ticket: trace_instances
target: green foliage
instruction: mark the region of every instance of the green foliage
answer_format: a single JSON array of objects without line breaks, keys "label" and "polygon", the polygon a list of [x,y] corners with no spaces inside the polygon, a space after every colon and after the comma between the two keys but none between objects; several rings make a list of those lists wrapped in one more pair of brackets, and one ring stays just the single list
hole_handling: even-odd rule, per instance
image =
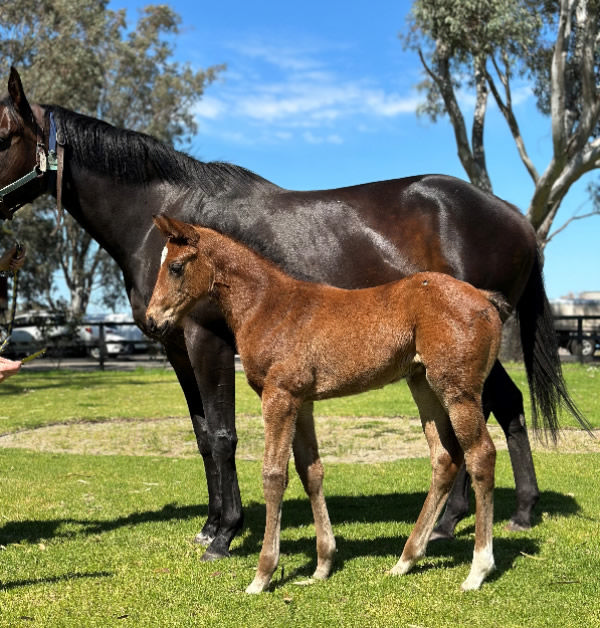
[{"label": "green foliage", "polygon": [[[180,18],[168,5],[148,5],[141,10],[137,24],[130,28],[125,19],[125,10],[111,11],[106,0],[23,0],[0,3],[0,77],[7,79],[10,66],[14,65],[19,71],[28,97],[31,101],[57,104],[105,120],[118,126],[149,133],[168,143],[185,143],[196,131],[192,108],[223,66],[202,70],[172,60],[176,39],[179,32]],[[104,306],[111,307],[124,296],[121,273],[114,263],[69,216],[65,217],[62,227],[51,237],[55,202],[47,197],[35,202],[33,212],[18,214],[15,224],[3,226],[0,236],[0,248],[6,248],[16,236],[28,244],[30,260],[21,275],[25,307],[41,306],[57,308],[56,293],[57,276],[63,276],[71,295],[69,308],[76,316],[85,313],[93,290],[98,289],[104,297]]]},{"label": "green foliage", "polygon": [[[445,59],[450,62],[455,90],[474,86],[474,78],[478,64],[494,57],[506,59],[513,72],[525,73],[541,30],[542,20],[538,11],[532,9],[531,3],[525,0],[471,0],[456,3],[451,0],[417,0],[413,5],[408,20],[408,30],[399,36],[406,47],[417,51],[421,49],[430,55],[431,62],[434,67]],[[446,110],[436,82],[429,77],[418,86],[426,94],[426,101],[419,109],[419,113],[428,115],[434,120]]]}]

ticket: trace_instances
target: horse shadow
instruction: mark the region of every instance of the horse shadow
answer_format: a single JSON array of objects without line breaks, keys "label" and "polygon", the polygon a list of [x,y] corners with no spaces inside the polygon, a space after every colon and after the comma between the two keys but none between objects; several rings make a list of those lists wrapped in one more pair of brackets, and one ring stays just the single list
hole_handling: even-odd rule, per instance
[{"label": "horse shadow", "polygon": [[[415,523],[426,496],[426,492],[413,492],[355,496],[331,495],[327,498],[328,509],[336,537],[337,549],[334,570],[340,570],[346,562],[361,557],[377,556],[390,557],[390,568],[400,556],[406,537],[400,535],[361,539],[349,538],[335,528],[354,523],[371,524],[391,522]],[[7,521],[0,528],[0,544],[37,543],[45,540],[74,538],[82,535],[87,536],[98,535],[121,528],[156,522],[184,521],[198,518],[202,521],[207,515],[207,506],[167,504],[158,509],[136,512],[106,520],[63,518],[59,519]],[[264,529],[265,507],[262,502],[251,502],[245,505],[245,534],[233,543],[233,556],[248,557],[260,551]],[[474,525],[470,524],[461,528],[453,541],[438,541],[428,546],[428,556],[442,558],[445,565],[454,566],[470,562],[472,557]],[[505,538],[494,538],[497,569],[489,579],[493,579],[509,569],[520,554],[536,555],[539,551],[538,543],[524,533]],[[311,573],[316,566],[315,540],[313,536],[292,540],[283,536],[281,543],[281,554],[304,554],[308,562],[279,580],[280,583]],[[313,521],[308,498],[293,498],[283,501],[282,529],[311,525]],[[543,510],[551,515],[576,516],[580,509],[574,497],[551,491],[542,491],[538,511]],[[500,488],[495,490],[495,522],[509,520],[514,504],[514,490]],[[0,589],[24,586],[30,582],[0,583]],[[433,567],[425,561],[413,569],[417,574]],[[89,574],[95,578],[111,574]]]},{"label": "horse shadow", "polygon": [[[393,567],[400,556],[407,536],[379,536],[375,538],[361,539],[350,538],[336,531],[336,527],[356,523],[373,524],[391,522],[414,524],[421,510],[426,496],[425,492],[395,493],[364,496],[346,496],[334,495],[326,498],[337,546],[333,571],[341,570],[346,562],[362,557],[378,556],[389,558],[389,568]],[[470,563],[473,555],[474,539],[474,522],[462,526],[454,539],[431,542],[427,548],[427,557],[442,559],[444,566],[452,567]],[[524,554],[535,557],[540,551],[539,543],[525,532],[512,534],[505,538],[494,537],[494,549],[496,569],[486,580],[492,581],[511,568],[516,558]],[[278,578],[274,575],[275,587],[302,577],[308,577],[316,567],[315,536],[291,540],[282,535],[281,554],[299,555],[304,554],[308,561],[302,566]],[[260,552],[264,530],[265,512],[264,504],[253,502],[245,507],[247,533],[234,553],[243,556]],[[574,497],[551,491],[541,491],[538,510],[552,515],[576,516],[581,510]],[[284,500],[282,516],[282,529],[311,525],[312,515],[308,499]],[[494,493],[494,523],[510,520],[514,506],[514,490],[499,488]],[[425,560],[412,568],[411,573],[422,573],[438,566]],[[539,514],[533,517],[533,526],[542,518]]]}]

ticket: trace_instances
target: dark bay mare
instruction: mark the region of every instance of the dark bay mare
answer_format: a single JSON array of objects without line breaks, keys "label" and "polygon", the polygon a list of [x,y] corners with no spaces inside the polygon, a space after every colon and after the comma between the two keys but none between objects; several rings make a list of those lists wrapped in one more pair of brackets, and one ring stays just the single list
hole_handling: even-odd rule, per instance
[{"label": "dark bay mare", "polygon": [[[201,163],[143,134],[117,129],[103,122],[56,106],[29,105],[17,72],[13,68],[8,83],[8,94],[0,102],[0,214],[9,219],[21,205],[46,192],[55,193],[70,214],[107,250],[121,268],[135,320],[143,328],[146,309],[159,268],[164,239],[153,226],[152,215],[162,213],[190,223],[212,227],[247,244],[297,278],[313,280],[345,288],[359,288],[380,284],[425,270],[444,272],[484,289],[500,292],[518,313],[526,368],[532,392],[533,425],[540,414],[545,425],[556,428],[558,407],[562,403],[584,423],[569,397],[562,377],[549,306],[545,295],[534,229],[515,207],[458,179],[440,175],[426,175],[330,190],[299,192],[285,190],[244,169],[227,163]],[[165,350],[185,394],[200,453],[203,457],[209,494],[208,518],[196,540],[208,545],[206,559],[228,555],[230,542],[242,526],[243,516],[235,466],[234,341],[220,311],[207,300],[186,317],[183,328],[164,340]],[[532,511],[539,495],[525,424],[522,395],[497,360],[484,387],[483,402],[486,418],[492,411],[505,432],[515,477],[517,503],[510,525],[517,530],[530,527]],[[465,475],[456,483],[436,532],[441,536],[452,536],[455,524],[468,512],[467,484]],[[47,155],[54,149],[58,155],[57,166],[46,167]]]}]

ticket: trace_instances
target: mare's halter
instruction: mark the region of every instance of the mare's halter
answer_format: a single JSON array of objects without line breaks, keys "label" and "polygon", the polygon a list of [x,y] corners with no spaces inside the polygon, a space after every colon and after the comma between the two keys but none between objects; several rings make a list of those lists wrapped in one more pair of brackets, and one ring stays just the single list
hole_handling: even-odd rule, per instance
[{"label": "mare's halter", "polygon": [[57,204],[59,215],[61,210],[61,188],[64,157],[64,149],[62,143],[57,142],[57,132],[53,112],[44,117],[44,127],[47,119],[49,125],[48,136],[48,149],[46,149],[44,137],[44,129],[36,122],[37,131],[36,164],[30,172],[12,183],[0,189],[0,218],[10,220],[16,211],[30,201],[28,193],[31,187],[30,183],[38,181],[46,176],[48,172],[56,171]]}]

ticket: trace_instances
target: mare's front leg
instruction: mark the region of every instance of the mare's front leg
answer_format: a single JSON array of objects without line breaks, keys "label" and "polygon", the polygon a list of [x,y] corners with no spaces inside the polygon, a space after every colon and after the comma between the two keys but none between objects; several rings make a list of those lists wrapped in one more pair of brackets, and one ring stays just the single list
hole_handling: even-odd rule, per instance
[{"label": "mare's front leg", "polygon": [[317,566],[312,578],[317,579],[324,579],[329,576],[332,566],[336,545],[323,492],[323,479],[324,475],[323,466],[320,460],[313,416],[313,402],[306,402],[301,408],[298,414],[296,429],[293,445],[293,449],[296,469],[303,484],[306,493],[310,500],[315,525],[317,549]]},{"label": "mare's front leg", "polygon": [[463,459],[463,454],[450,423],[449,417],[427,382],[424,372],[419,372],[408,379],[409,388],[418,407],[423,429],[429,446],[432,469],[432,477],[429,491],[416,523],[404,547],[401,558],[391,571],[393,575],[406,574],[420,557],[424,556],[427,544],[436,521],[446,500]]},{"label": "mare's front leg", "polygon": [[[243,524],[243,513],[235,463],[237,440],[235,425],[235,384],[234,349],[225,337],[226,332],[221,336],[199,325],[187,322],[184,328],[185,340],[203,405],[205,420],[194,425],[203,457],[209,451],[212,462],[205,457],[209,487],[209,498],[215,505],[209,515],[215,516],[220,506],[220,518],[216,532],[202,559],[212,560],[229,556],[229,546]],[[212,536],[214,524],[211,520],[211,525],[200,533],[208,539]]]},{"label": "mare's front leg", "polygon": [[273,385],[266,384],[262,393],[262,407],[264,423],[265,445],[262,474],[266,513],[265,531],[256,574],[253,581],[246,589],[246,593],[259,593],[266,590],[279,561],[280,545],[281,512],[283,495],[288,482],[288,466],[298,410],[301,403],[286,391]]},{"label": "mare's front leg", "polygon": [[195,541],[205,546],[210,545],[216,536],[220,526],[222,503],[219,477],[219,473],[214,462],[208,436],[208,429],[201,398],[195,374],[186,351],[174,344],[170,343],[165,345],[165,347],[169,361],[173,367],[186,399],[199,451],[203,459],[208,491],[208,514],[207,519],[201,531],[195,536]]}]

